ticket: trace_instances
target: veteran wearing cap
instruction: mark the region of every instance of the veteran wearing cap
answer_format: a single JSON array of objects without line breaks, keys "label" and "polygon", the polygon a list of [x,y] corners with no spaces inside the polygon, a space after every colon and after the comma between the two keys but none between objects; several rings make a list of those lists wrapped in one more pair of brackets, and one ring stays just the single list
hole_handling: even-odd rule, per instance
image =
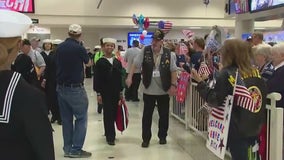
[{"label": "veteran wearing cap", "polygon": [[44,96],[41,92],[34,88],[25,81],[19,73],[11,71],[10,67],[12,62],[15,60],[21,43],[21,36],[25,33],[32,23],[31,19],[23,14],[16,12],[5,10],[0,10],[0,87],[0,113],[5,113],[0,116],[0,159],[7,160],[55,160],[54,153],[54,149],[52,133],[52,129],[45,111],[46,107],[46,104],[44,100]]},{"label": "veteran wearing cap", "polygon": [[116,40],[112,38],[102,38],[102,46],[103,56],[97,62],[95,67],[94,76],[94,89],[97,93],[97,100],[100,105],[103,104],[103,117],[105,134],[106,138],[106,142],[110,145],[115,145],[115,136],[116,138],[115,128],[114,124],[116,116],[118,102],[121,97],[122,99],[122,93],[121,93],[123,89],[122,84],[122,65],[120,61],[113,55],[113,51],[115,48]]},{"label": "veteran wearing cap", "polygon": [[32,37],[30,40],[32,49],[35,50],[40,53],[42,50],[39,46],[41,40],[40,39],[36,37]]},{"label": "veteran wearing cap", "polygon": [[152,44],[143,48],[142,53],[135,57],[133,64],[126,80],[128,87],[132,84],[132,77],[134,72],[136,68],[142,68],[143,73],[142,71],[144,89],[143,94],[144,106],[142,122],[142,137],[143,141],[141,147],[148,148],[152,135],[151,131],[152,117],[153,112],[156,104],[157,104],[159,115],[159,130],[158,132],[159,144],[163,145],[167,143],[166,139],[169,123],[169,96],[176,94],[176,84],[177,74],[176,76],[177,67],[175,61],[175,55],[170,52],[167,48],[163,47],[163,41],[164,35],[163,31],[158,29],[154,32]]},{"label": "veteran wearing cap", "polygon": [[[63,134],[64,144],[63,148],[64,152],[64,157],[77,158],[83,158],[90,157],[92,153],[82,150],[85,139],[87,128],[88,99],[84,86],[84,68],[83,63],[87,66],[91,66],[91,62],[85,48],[80,44],[81,40],[80,39],[82,33],[82,29],[80,25],[76,24],[70,24],[68,33],[69,37],[57,47],[56,54],[56,71],[57,93],[61,117],[62,123]],[[75,124],[74,121],[73,117],[75,117]]]},{"label": "veteran wearing cap", "polygon": [[31,59],[35,67],[36,71],[36,72],[38,79],[40,79],[44,72],[46,65],[46,64],[43,57],[40,53],[41,52],[39,52],[35,50],[31,47],[31,43],[28,39],[24,39],[22,44],[21,47],[21,52],[24,54],[28,55]]}]

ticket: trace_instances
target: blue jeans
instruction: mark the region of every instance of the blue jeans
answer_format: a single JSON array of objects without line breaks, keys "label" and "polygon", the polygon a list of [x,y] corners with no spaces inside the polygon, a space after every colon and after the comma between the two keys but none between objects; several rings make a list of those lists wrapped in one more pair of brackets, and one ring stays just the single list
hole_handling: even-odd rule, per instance
[{"label": "blue jeans", "polygon": [[[83,86],[79,87],[66,87],[58,85],[57,86],[57,93],[60,110],[61,117],[62,121],[62,127],[63,133],[64,145],[63,149],[65,153],[75,153],[80,152],[83,146],[85,139],[87,128],[87,118],[88,104],[88,100],[86,92]],[[73,121],[74,116],[75,118],[75,124]]]}]

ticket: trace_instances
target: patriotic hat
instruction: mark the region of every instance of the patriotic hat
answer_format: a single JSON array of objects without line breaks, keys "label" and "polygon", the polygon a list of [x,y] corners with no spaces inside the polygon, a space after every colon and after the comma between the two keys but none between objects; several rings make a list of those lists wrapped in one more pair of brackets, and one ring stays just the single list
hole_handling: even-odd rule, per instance
[{"label": "patriotic hat", "polygon": [[0,32],[0,37],[2,38],[15,37],[19,37],[21,36],[28,30],[32,23],[31,19],[27,16],[21,13],[13,11],[7,10],[0,10]]},{"label": "patriotic hat", "polygon": [[153,39],[162,40],[164,38],[164,34],[162,30],[158,29],[156,31],[155,29],[154,35],[152,37]]}]

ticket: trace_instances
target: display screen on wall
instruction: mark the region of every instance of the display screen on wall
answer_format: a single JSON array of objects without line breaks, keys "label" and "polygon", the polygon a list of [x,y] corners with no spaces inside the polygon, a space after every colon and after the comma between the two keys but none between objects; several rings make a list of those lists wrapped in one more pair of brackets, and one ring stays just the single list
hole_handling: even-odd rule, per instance
[{"label": "display screen on wall", "polygon": [[240,14],[249,12],[249,0],[232,0],[234,4],[235,8],[234,6],[235,12],[236,14]]},{"label": "display screen on wall", "polygon": [[20,12],[25,13],[34,13],[34,0],[0,0],[0,9],[11,10]]},{"label": "display screen on wall", "polygon": [[143,40],[139,38],[141,37],[139,36],[143,33],[140,32],[129,32],[128,35],[128,46],[132,46],[132,44],[133,40],[137,40],[142,44],[146,46],[151,44],[152,40],[152,37],[154,33],[152,32],[148,32],[146,36],[145,36]]},{"label": "display screen on wall", "polygon": [[250,33],[243,33],[242,36],[242,40],[247,40],[249,36],[253,35]]},{"label": "display screen on wall", "polygon": [[284,0],[251,0],[251,10],[252,12],[256,11],[260,11],[268,9],[270,9],[278,7],[284,6]]},{"label": "display screen on wall", "polygon": [[273,32],[267,32],[263,33],[264,39],[264,41],[268,43],[269,42],[281,43],[284,42],[284,31],[277,31]]},{"label": "display screen on wall", "polygon": [[235,5],[234,0],[229,0],[229,14],[232,15],[236,13]]}]

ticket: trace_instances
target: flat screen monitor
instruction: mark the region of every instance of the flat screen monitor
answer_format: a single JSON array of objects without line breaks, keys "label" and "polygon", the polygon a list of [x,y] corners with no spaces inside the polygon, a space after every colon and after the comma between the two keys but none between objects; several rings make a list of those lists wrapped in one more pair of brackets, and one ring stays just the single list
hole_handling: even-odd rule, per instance
[{"label": "flat screen monitor", "polygon": [[243,33],[242,36],[242,40],[247,40],[248,37],[252,35],[251,33]]},{"label": "flat screen monitor", "polygon": [[267,44],[268,42],[283,43],[284,41],[284,31],[277,31],[273,32],[267,32],[263,33],[264,39],[264,40]]},{"label": "flat screen monitor", "polygon": [[229,0],[229,13],[230,15],[234,15],[236,12],[234,0]]},{"label": "flat screen monitor", "polygon": [[251,6],[250,4],[251,10],[251,12],[260,11],[274,8],[284,6],[284,0],[251,0]]},{"label": "flat screen monitor", "polygon": [[229,0],[229,14],[240,14],[249,12],[250,7],[248,6],[250,5],[249,0]]},{"label": "flat screen monitor", "polygon": [[24,13],[34,13],[34,0],[0,0],[0,9],[10,10]]},{"label": "flat screen monitor", "polygon": [[130,46],[131,48],[133,40],[137,40],[142,44],[145,46],[150,45],[151,45],[152,39],[152,37],[154,33],[152,32],[148,32],[146,36],[145,36],[143,40],[139,38],[141,37],[139,36],[143,33],[140,32],[129,32],[128,35],[128,46]]},{"label": "flat screen monitor", "polygon": [[236,14],[240,14],[249,12],[249,0],[233,0],[235,8],[235,12]]}]

